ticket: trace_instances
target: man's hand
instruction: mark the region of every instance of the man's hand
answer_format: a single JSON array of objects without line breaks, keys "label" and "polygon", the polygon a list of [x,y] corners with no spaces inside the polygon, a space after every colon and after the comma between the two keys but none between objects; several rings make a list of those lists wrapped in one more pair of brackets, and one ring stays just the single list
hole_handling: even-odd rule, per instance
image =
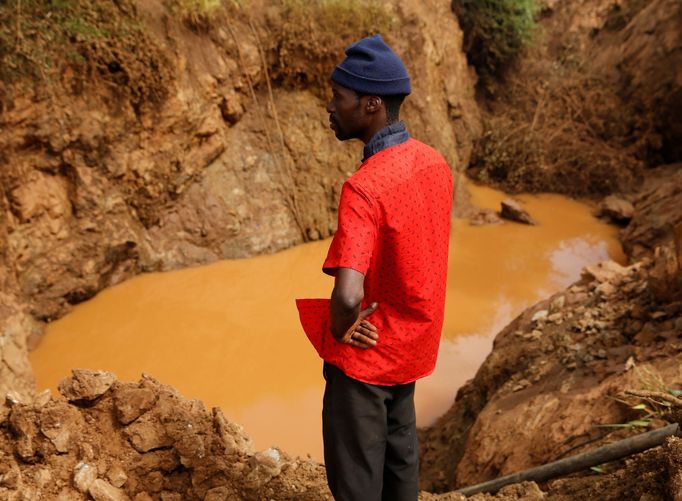
[{"label": "man's hand", "polygon": [[358,319],[344,335],[340,342],[364,349],[376,346],[379,337],[376,327],[365,318],[371,314],[377,309],[378,303],[372,303],[369,307],[359,313]]}]

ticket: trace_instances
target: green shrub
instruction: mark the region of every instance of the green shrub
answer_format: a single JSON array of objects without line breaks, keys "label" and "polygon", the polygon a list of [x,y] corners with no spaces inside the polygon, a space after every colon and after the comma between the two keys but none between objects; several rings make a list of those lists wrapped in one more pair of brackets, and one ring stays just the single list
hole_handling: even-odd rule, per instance
[{"label": "green shrub", "polygon": [[483,84],[487,84],[491,78],[502,76],[509,63],[518,55],[531,39],[535,24],[536,5],[534,0],[452,0],[452,9],[457,16],[464,34],[464,48],[470,62],[477,70]]}]

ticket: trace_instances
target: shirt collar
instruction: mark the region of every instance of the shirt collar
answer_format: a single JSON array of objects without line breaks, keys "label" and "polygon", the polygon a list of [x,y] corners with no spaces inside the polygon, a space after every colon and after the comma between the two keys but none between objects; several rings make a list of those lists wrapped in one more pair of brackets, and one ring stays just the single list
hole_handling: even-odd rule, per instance
[{"label": "shirt collar", "polygon": [[389,147],[400,144],[408,140],[410,136],[403,121],[401,121],[385,127],[376,132],[364,147],[363,152],[363,162],[370,158],[373,155]]}]

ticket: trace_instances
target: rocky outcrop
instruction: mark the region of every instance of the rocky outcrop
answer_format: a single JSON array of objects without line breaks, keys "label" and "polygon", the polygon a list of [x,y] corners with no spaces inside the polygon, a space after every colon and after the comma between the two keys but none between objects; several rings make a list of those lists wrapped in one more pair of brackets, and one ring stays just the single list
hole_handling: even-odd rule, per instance
[{"label": "rocky outcrop", "polygon": [[682,159],[682,54],[682,5],[675,0],[656,0],[649,2],[631,1],[622,2],[615,1],[605,2],[605,22],[591,33],[593,40],[589,53],[594,67],[610,73],[619,82],[622,95],[625,101],[635,101],[642,112],[649,115],[653,126],[652,134],[642,139],[649,142],[650,149],[659,152],[652,159],[655,165],[661,161],[678,162]]},{"label": "rocky outcrop", "polygon": [[520,57],[505,79],[490,89],[494,97],[486,102],[485,131],[477,143],[468,174],[486,183],[495,183],[510,192],[555,192],[576,196],[597,198],[614,193],[638,191],[647,168],[681,161],[682,127],[680,108],[682,89],[682,34],[679,28],[682,18],[682,6],[675,0],[644,2],[637,0],[546,0],[538,3],[540,10],[538,36]]},{"label": "rocky outcrop", "polygon": [[682,85],[682,32],[679,28],[682,17],[682,5],[675,0],[656,0],[649,2],[634,0],[582,0],[571,2],[551,0],[545,2],[545,16],[554,35],[548,40],[559,57],[576,62],[585,62],[594,75],[603,75],[616,84],[615,90],[625,103],[635,104],[638,112],[645,116],[653,128],[637,140],[645,141],[650,152],[649,164],[654,166],[664,162],[680,161],[682,138],[681,107]]},{"label": "rocky outcrop", "polygon": [[42,324],[34,320],[23,305],[18,304],[15,297],[0,291],[0,415],[4,412],[3,408],[5,395],[11,393],[13,399],[21,401],[31,398],[34,393],[34,376],[27,355],[29,342],[38,338],[42,330]]},{"label": "rocky outcrop", "polygon": [[[0,115],[2,162],[2,227],[8,249],[4,264],[15,274],[19,294],[30,302],[33,316],[47,320],[60,316],[70,305],[92,296],[97,291],[141,271],[174,268],[279,250],[304,241],[328,237],[335,230],[335,209],[341,183],[359,164],[360,144],[339,144],[329,130],[322,88],[298,89],[268,81],[269,67],[259,55],[270,48],[266,27],[275,17],[245,19],[232,13],[203,36],[168,18],[160,1],[140,5],[134,21],[146,24],[152,41],[162,50],[175,79],[166,82],[168,97],[158,105],[138,107],[117,98],[105,84],[96,80],[76,95],[68,76],[48,94],[20,93]],[[455,169],[466,163],[478,128],[477,108],[473,98],[473,79],[461,50],[461,33],[446,1],[397,2],[390,7],[396,23],[386,37],[404,57],[414,80],[414,89],[405,106],[404,114],[413,135],[439,148]]]}]

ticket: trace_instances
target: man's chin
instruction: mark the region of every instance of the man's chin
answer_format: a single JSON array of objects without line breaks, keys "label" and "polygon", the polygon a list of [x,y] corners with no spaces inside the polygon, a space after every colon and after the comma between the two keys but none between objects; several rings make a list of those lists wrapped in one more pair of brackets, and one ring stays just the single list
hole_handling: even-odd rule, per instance
[{"label": "man's chin", "polygon": [[342,141],[346,141],[351,139],[353,138],[336,129],[334,129],[334,133],[337,140]]}]

